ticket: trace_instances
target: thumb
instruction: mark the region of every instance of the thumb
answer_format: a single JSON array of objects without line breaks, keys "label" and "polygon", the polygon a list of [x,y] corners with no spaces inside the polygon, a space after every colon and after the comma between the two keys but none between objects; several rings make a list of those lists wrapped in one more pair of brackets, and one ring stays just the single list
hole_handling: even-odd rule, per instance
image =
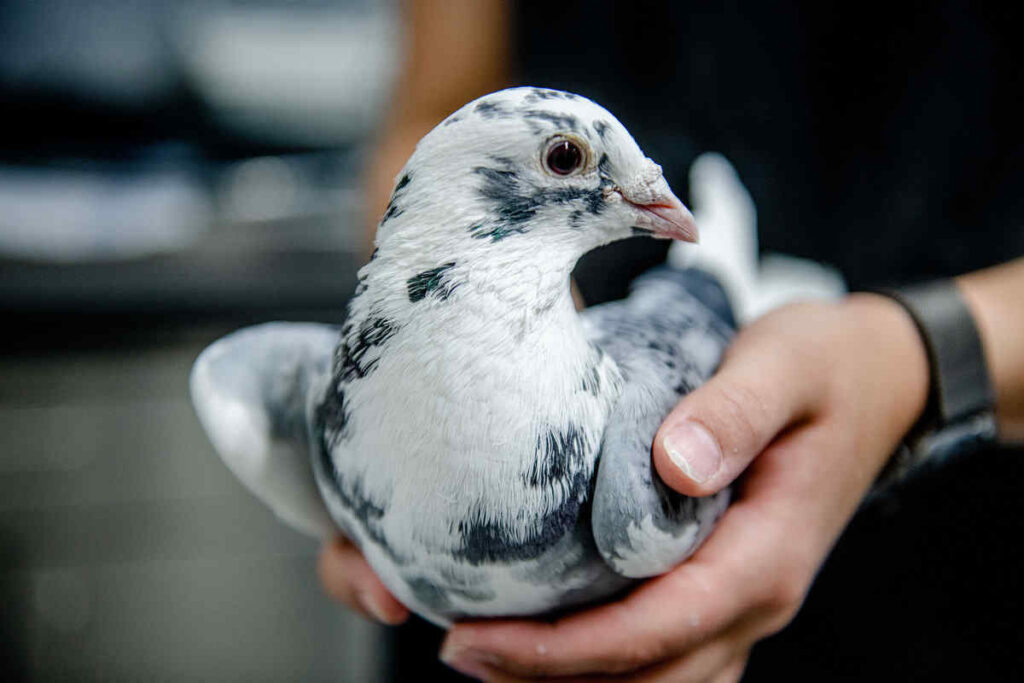
[{"label": "thumb", "polygon": [[762,452],[780,431],[811,412],[818,394],[815,373],[809,371],[807,358],[802,358],[780,337],[766,339],[762,334],[752,344],[741,336],[730,349],[720,369],[709,381],[682,399],[663,422],[654,439],[653,458],[658,473],[668,486],[685,495],[706,496],[725,488]]}]

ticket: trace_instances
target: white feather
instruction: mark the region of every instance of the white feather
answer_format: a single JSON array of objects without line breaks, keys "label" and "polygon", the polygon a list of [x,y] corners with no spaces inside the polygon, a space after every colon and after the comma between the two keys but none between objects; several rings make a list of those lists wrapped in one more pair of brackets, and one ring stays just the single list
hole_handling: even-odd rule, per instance
[{"label": "white feather", "polygon": [[[274,436],[266,406],[260,388],[261,374],[266,368],[260,364],[268,341],[295,347],[298,352],[311,343],[331,349],[337,334],[324,326],[277,323],[247,329],[218,341],[203,351],[194,364],[190,379],[190,391],[196,412],[216,451],[227,466],[249,490],[265,503],[288,525],[305,534],[321,538],[329,537],[337,531],[317,490],[312,474],[308,450],[304,446]],[[255,352],[246,358],[250,363],[238,362],[238,355]]]},{"label": "white feather", "polygon": [[690,168],[691,200],[701,239],[699,244],[675,242],[670,249],[669,262],[678,267],[698,267],[716,275],[727,290],[741,324],[748,323],[768,312],[789,303],[804,300],[836,300],[846,293],[845,281],[836,269],[808,260],[786,255],[769,255],[759,260],[756,204],[732,164],[722,154],[710,152],[699,155]]}]

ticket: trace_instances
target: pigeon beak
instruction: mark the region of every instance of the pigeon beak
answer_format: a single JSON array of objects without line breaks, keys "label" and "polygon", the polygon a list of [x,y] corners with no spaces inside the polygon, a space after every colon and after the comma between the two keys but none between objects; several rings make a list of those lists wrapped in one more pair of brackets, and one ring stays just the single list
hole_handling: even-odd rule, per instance
[{"label": "pigeon beak", "polygon": [[667,193],[657,196],[652,202],[641,204],[632,203],[627,197],[626,201],[633,205],[638,211],[636,226],[643,230],[649,231],[656,237],[672,239],[694,243],[698,241],[698,230],[693,216],[687,207],[669,190]]},{"label": "pigeon beak", "polygon": [[634,210],[634,227],[643,232],[647,232],[656,237],[692,242],[698,242],[698,230],[692,214],[671,190],[658,165],[648,159],[642,171],[634,178],[633,182],[621,187],[619,191],[623,198]]}]

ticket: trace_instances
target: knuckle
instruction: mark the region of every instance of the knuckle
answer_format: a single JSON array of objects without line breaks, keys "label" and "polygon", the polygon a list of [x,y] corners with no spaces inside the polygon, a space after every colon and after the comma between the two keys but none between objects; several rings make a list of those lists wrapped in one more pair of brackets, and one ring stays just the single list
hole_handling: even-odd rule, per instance
[{"label": "knuckle", "polygon": [[762,610],[765,616],[765,629],[767,633],[774,633],[782,629],[795,617],[801,606],[806,595],[807,587],[804,582],[795,573],[787,573],[773,583],[770,588],[765,594],[761,602]]},{"label": "knuckle", "polygon": [[761,395],[750,387],[736,382],[731,382],[718,387],[716,399],[719,409],[717,434],[729,434],[729,440],[733,446],[749,452],[757,449],[762,444],[766,442],[771,435],[765,433],[769,412],[767,404]]},{"label": "knuckle", "polygon": [[802,604],[805,593],[802,583],[791,579],[781,582],[775,591],[775,598],[772,603],[778,613],[792,617]]}]

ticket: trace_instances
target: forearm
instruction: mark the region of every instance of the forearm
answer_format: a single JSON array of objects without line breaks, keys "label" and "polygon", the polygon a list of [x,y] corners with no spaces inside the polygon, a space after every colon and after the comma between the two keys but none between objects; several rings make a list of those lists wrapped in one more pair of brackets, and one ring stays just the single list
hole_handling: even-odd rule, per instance
[{"label": "forearm", "polygon": [[1002,440],[1017,442],[1024,441],[1024,258],[1006,264],[962,276],[958,282],[973,312],[980,332],[997,397],[997,414]]}]

